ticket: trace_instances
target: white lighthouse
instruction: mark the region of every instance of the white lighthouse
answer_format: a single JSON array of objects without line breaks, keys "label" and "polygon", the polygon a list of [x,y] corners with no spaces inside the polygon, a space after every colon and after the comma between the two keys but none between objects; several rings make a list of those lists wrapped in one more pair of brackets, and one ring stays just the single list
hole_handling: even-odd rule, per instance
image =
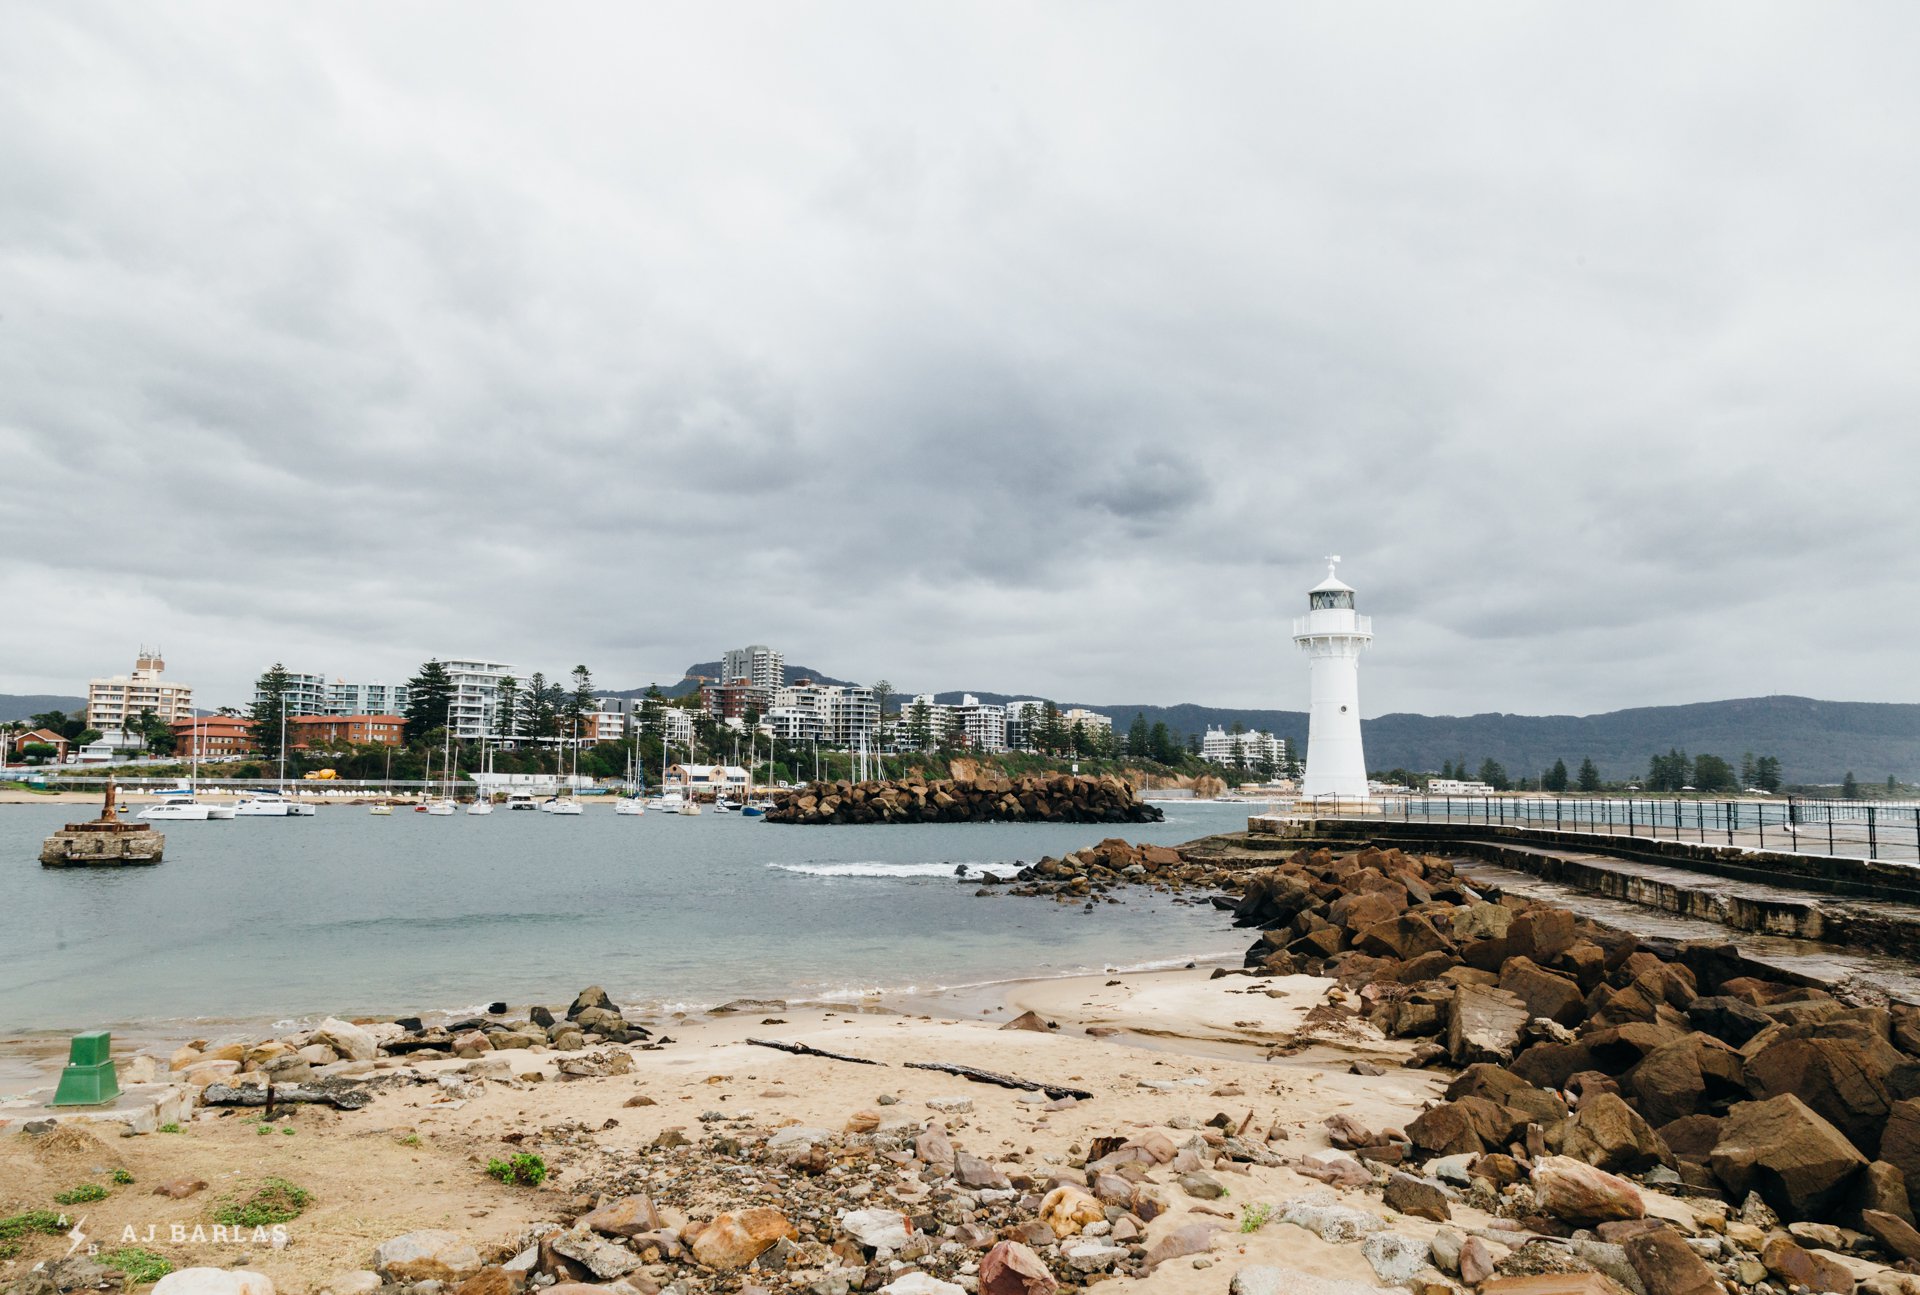
[{"label": "white lighthouse", "polygon": [[1337,578],[1335,567],[1341,558],[1331,554],[1326,578],[1309,592],[1309,613],[1294,620],[1294,641],[1310,657],[1311,679],[1310,733],[1302,794],[1307,797],[1333,797],[1365,800],[1368,796],[1368,783],[1361,736],[1358,693],[1358,657],[1372,639],[1370,618],[1355,611],[1355,590]]}]

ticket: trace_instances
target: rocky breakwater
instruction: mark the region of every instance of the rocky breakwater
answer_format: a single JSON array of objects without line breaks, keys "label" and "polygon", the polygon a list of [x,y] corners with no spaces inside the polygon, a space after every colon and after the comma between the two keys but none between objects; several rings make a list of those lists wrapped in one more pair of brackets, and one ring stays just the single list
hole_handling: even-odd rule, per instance
[{"label": "rocky breakwater", "polygon": [[[1601,926],[1547,903],[1477,894],[1444,861],[1375,848],[1337,857],[1322,848],[1248,877],[1235,919],[1264,931],[1245,957],[1254,974],[1319,973],[1355,991],[1369,1021],[1389,1035],[1426,1040],[1409,1064],[1464,1066],[1440,1102],[1398,1131],[1341,1130],[1341,1142],[1361,1161],[1413,1171],[1423,1187],[1458,1187],[1527,1231],[1620,1244],[1653,1295],[1673,1290],[1687,1254],[1710,1262],[1711,1277],[1732,1289],[1853,1290],[1856,1278],[1833,1254],[1920,1271],[1920,1010],[1751,976],[1729,945],[1663,943]],[[1690,1197],[1707,1231],[1678,1245],[1661,1239],[1632,1180]]]},{"label": "rocky breakwater", "polygon": [[1157,807],[1140,802],[1129,785],[1118,778],[1049,774],[1009,777],[982,775],[969,779],[929,780],[922,778],[857,782],[819,782],[775,795],[776,805],[766,816],[768,822],[814,825],[835,824],[1002,822],[1136,823],[1161,821],[1163,814]]}]

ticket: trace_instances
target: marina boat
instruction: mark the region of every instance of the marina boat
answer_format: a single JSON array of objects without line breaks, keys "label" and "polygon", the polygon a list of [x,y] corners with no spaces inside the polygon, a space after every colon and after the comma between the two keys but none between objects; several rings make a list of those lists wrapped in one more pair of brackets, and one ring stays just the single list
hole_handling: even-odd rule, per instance
[{"label": "marina boat", "polygon": [[[451,724],[443,726],[446,749],[443,753],[443,779],[445,787],[441,795],[429,797],[416,807],[416,811],[432,816],[453,816],[458,808],[452,794]],[[430,784],[430,778],[423,780]],[[430,770],[430,754],[429,750],[429,774]]]},{"label": "marina boat", "polygon": [[506,808],[511,811],[537,811],[539,806],[530,794],[519,792],[509,793],[506,802]]},{"label": "marina boat", "polygon": [[204,821],[212,818],[212,806],[189,799],[171,799],[148,806],[139,813],[138,818],[144,820],[167,821]]},{"label": "marina boat", "polygon": [[625,793],[615,801],[615,814],[623,816],[638,816],[644,814],[646,806],[641,794],[642,789],[636,776],[635,761],[635,751],[629,751],[627,778],[627,787]]},{"label": "marina boat", "polygon": [[234,809],[234,816],[239,817],[308,817],[316,815],[314,807],[296,802],[279,792],[268,790],[245,795]]},{"label": "marina boat", "polygon": [[740,807],[723,795],[716,798],[713,804],[713,813],[733,813]]},{"label": "marina boat", "polygon": [[[389,745],[386,751],[385,766],[383,773],[383,782],[388,793],[391,794],[391,769],[392,749]],[[370,814],[377,816],[391,816],[393,812],[393,807],[390,801],[372,804],[369,809]]]},{"label": "marina boat", "polygon": [[199,802],[196,797],[197,785],[198,745],[196,741],[192,762],[190,779],[181,782],[174,788],[163,789],[155,794],[166,798],[142,811],[138,817],[142,819],[164,821],[189,821],[230,820],[236,816],[236,808],[230,805]]},{"label": "marina boat", "polygon": [[[474,799],[465,804],[465,814],[472,816],[481,816],[491,814],[495,808],[490,793],[482,787],[477,790]],[[480,758],[482,771],[488,771],[488,753],[483,729]]]},{"label": "marina boat", "polygon": [[581,815],[584,811],[581,802],[570,796],[561,797],[556,795],[540,803],[538,807],[542,812],[558,815]]},{"label": "marina boat", "polygon": [[379,803],[370,806],[369,813],[375,816],[391,816],[393,813],[393,805],[386,803]]}]

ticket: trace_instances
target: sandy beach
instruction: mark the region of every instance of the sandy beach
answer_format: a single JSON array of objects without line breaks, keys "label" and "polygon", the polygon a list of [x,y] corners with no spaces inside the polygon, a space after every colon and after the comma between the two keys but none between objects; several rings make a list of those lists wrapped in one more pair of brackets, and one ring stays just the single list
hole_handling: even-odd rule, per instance
[{"label": "sandy beach", "polygon": [[[1316,1028],[1306,1018],[1335,988],[1308,976],[1259,981],[1200,969],[1019,983],[978,1017],[905,1015],[876,1004],[860,1010],[814,1008],[653,1023],[675,1040],[658,1049],[607,1047],[632,1059],[630,1074],[560,1081],[557,1052],[497,1053],[515,1079],[437,1083],[468,1068],[467,1061],[377,1062],[368,1070],[400,1080],[359,1112],[304,1105],[265,1134],[250,1112],[203,1108],[179,1133],[120,1138],[112,1128],[0,1139],[5,1214],[42,1206],[55,1194],[123,1167],[135,1180],[85,1209],[87,1235],[107,1245],[132,1232],[178,1267],[238,1264],[270,1275],[279,1291],[322,1291],[342,1275],[365,1269],[382,1240],[421,1228],[455,1229],[500,1258],[520,1248],[531,1226],[578,1210],[580,1194],[671,1129],[697,1136],[702,1116],[714,1112],[771,1131],[790,1124],[839,1130],[864,1111],[917,1122],[943,1118],[957,1147],[989,1160],[1065,1169],[1099,1137],[1159,1131],[1184,1142],[1199,1123],[1223,1112],[1292,1155],[1328,1147],[1324,1118],[1338,1110],[1374,1127],[1404,1125],[1443,1085],[1433,1072],[1397,1069],[1407,1048],[1350,1019]],[[209,1229],[213,1205],[270,1177],[285,1178],[313,1194],[283,1246],[167,1240],[175,1222]],[[1214,1257],[1241,1263],[1281,1261],[1329,1276],[1371,1280],[1360,1253],[1288,1227],[1224,1234]],[[1249,1166],[1218,1201],[1190,1198],[1148,1227],[1149,1242],[1199,1219],[1238,1228],[1249,1207],[1299,1195],[1322,1185],[1289,1169]],[[901,1066],[904,1061],[953,1061],[1093,1092],[1093,1098],[1055,1111],[1019,1092]],[[489,1158],[538,1151],[553,1171],[539,1190],[501,1185],[483,1173]],[[1224,1290],[1224,1278],[1183,1258],[1156,1271],[1153,1290]],[[769,1037],[883,1062],[870,1067],[751,1046],[747,1037]],[[1060,1027],[1047,1033],[1001,1028],[1007,1019],[1031,1009]],[[151,1194],[160,1183],[203,1179],[209,1186],[183,1201]],[[1394,1068],[1378,1079],[1343,1074],[1348,1062],[1367,1057]],[[64,1253],[66,1238],[31,1245],[16,1265]],[[946,1117],[927,1105],[961,1098],[970,1109]],[[1278,1066],[1264,1059],[1276,1045],[1304,1046]]]}]

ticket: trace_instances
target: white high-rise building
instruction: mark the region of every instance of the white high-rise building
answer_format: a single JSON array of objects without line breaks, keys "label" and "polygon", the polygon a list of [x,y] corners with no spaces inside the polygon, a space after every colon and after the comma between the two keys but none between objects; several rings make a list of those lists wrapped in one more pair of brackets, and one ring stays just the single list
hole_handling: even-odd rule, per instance
[{"label": "white high-rise building", "polygon": [[1358,693],[1358,661],[1372,637],[1370,618],[1356,613],[1354,589],[1338,579],[1334,569],[1340,557],[1331,556],[1326,578],[1309,592],[1309,614],[1293,619],[1294,641],[1310,657],[1310,726],[1307,761],[1301,793],[1306,797],[1327,796],[1365,801],[1369,793],[1361,733]]},{"label": "white high-rise building", "polygon": [[449,722],[456,740],[475,741],[496,731],[499,687],[502,680],[514,674],[513,667],[502,663],[465,659],[442,661],[453,687],[449,711]]},{"label": "white high-rise building", "polygon": [[389,685],[382,682],[359,683],[336,679],[328,688],[328,711],[337,715],[388,714],[392,715],[405,714],[409,689],[406,684]]},{"label": "white high-rise building", "polygon": [[721,683],[728,683],[742,679],[749,680],[760,704],[764,707],[770,703],[775,692],[786,684],[783,653],[763,645],[752,645],[747,647],[725,651],[723,658]]},{"label": "white high-rise building", "polygon": [[194,718],[192,685],[164,679],[165,664],[159,652],[142,647],[132,674],[92,679],[89,684],[86,713],[88,726],[102,731],[123,729],[138,722],[143,711],[152,710],[159,720],[169,724]]},{"label": "white high-rise building", "polygon": [[[285,686],[281,696],[285,714],[290,717],[325,715],[329,712],[330,687],[324,673],[285,671]],[[257,707],[265,702],[266,696],[257,679],[253,702]]]}]

